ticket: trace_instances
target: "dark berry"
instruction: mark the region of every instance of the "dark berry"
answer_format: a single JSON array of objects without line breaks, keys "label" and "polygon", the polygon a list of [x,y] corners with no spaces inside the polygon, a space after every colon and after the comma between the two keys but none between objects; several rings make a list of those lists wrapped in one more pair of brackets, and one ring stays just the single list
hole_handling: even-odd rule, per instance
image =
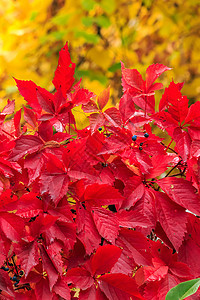
[{"label": "dark berry", "polygon": [[19,281],[15,275],[14,275],[12,279],[10,280],[15,281]]},{"label": "dark berry", "polygon": [[18,287],[18,283],[20,282],[15,282],[14,285],[16,287]]},{"label": "dark berry", "polygon": [[142,150],[143,149],[140,145],[139,148],[139,150]]},{"label": "dark berry", "polygon": [[141,142],[140,145],[141,147],[143,144],[143,142]]},{"label": "dark berry", "polygon": [[145,138],[148,138],[149,136],[148,132],[147,134],[146,132],[144,135]]},{"label": "dark berry", "polygon": [[132,138],[133,141],[136,141],[137,137],[137,135],[133,135]]},{"label": "dark berry", "polygon": [[100,127],[97,129],[100,131],[102,131],[102,128]]},{"label": "dark berry", "polygon": [[5,270],[3,271],[8,271],[10,269],[4,266],[3,265],[1,269]]},{"label": "dark berry", "polygon": [[106,163],[102,163],[102,167],[107,167],[109,165]]}]

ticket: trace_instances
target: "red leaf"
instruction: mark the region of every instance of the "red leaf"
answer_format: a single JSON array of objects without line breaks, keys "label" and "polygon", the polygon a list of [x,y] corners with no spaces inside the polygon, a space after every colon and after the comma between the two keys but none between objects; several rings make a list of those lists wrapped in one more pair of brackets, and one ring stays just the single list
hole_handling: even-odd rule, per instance
[{"label": "red leaf", "polygon": [[76,240],[76,236],[75,225],[71,222],[69,220],[67,221],[63,221],[62,218],[60,220],[57,216],[58,219],[54,224],[45,230],[44,231],[46,242],[49,245],[53,243],[51,242],[58,240],[62,243],[63,243],[66,250],[67,251],[71,250],[73,247]]},{"label": "red leaf", "polygon": [[15,248],[16,253],[19,259],[20,259],[21,267],[24,271],[25,273],[25,277],[27,277],[30,271],[39,263],[39,259],[40,255],[39,254],[38,245],[37,241],[32,241],[34,242],[24,243],[26,242],[20,243],[20,245],[19,246]]},{"label": "red leaf", "polygon": [[36,283],[35,289],[36,299],[38,300],[42,299],[47,300],[51,300],[53,299],[53,295],[51,290],[50,292],[49,283],[49,282],[47,278],[43,278],[43,276],[40,281]]},{"label": "red leaf", "polygon": [[[57,271],[61,274],[63,273],[63,259],[61,254],[63,250],[63,244],[62,244],[56,240],[54,240],[45,250],[52,262]],[[58,238],[59,240],[59,235]]]},{"label": "red leaf", "polygon": [[16,161],[23,157],[27,154],[31,154],[38,151],[42,146],[43,144],[42,140],[39,137],[35,136],[27,135],[23,135],[16,140],[16,144],[10,156],[10,160]]},{"label": "red leaf", "polygon": [[125,253],[128,257],[132,257],[136,263],[136,264],[141,265],[147,265],[151,264],[151,258],[150,254],[147,250],[149,246],[149,244],[146,238],[142,233],[124,228],[120,230],[120,233],[118,238],[116,242],[116,246],[123,247],[124,255]]},{"label": "red leaf", "polygon": [[100,277],[100,283],[99,285],[101,290],[105,293],[109,300],[114,300],[129,299],[131,295],[132,296],[137,297],[139,299],[144,299],[140,294],[137,289],[137,286],[134,279],[124,274],[117,273],[115,274],[107,274]]},{"label": "red leaf", "polygon": [[198,214],[196,215],[200,215],[200,199],[198,194],[196,194],[196,190],[193,186],[191,182],[188,181],[181,178],[169,177],[165,177],[167,178],[159,179],[158,184],[167,195],[176,203],[192,212]]},{"label": "red leaf", "polygon": [[62,298],[66,300],[71,300],[71,296],[69,287],[68,286],[64,280],[63,278],[59,278],[55,285],[54,284],[53,291]]},{"label": "red leaf", "polygon": [[21,196],[16,203],[15,209],[17,210],[16,215],[17,215],[23,218],[31,218],[37,216],[42,210],[43,212],[43,204],[41,200],[39,199],[38,198],[38,194],[31,192],[28,193]]},{"label": "red leaf", "polygon": [[8,207],[12,207],[12,203],[11,206],[9,204],[16,201],[17,199],[18,198],[14,195],[13,194],[11,189],[9,189],[5,190],[5,191],[1,193],[0,198],[0,207],[3,212],[3,210],[7,211],[8,209]]},{"label": "red leaf", "polygon": [[112,108],[108,108],[106,111],[105,110],[103,114],[107,120],[111,125],[112,126],[116,127],[120,127],[122,123],[121,117],[120,113],[118,109],[114,107],[110,107]]},{"label": "red leaf", "polygon": [[98,206],[104,205],[117,204],[121,202],[123,198],[119,192],[113,187],[105,184],[96,184],[97,183],[87,186],[84,195],[84,201],[89,204],[92,205]]},{"label": "red leaf", "polygon": [[155,80],[164,72],[168,70],[170,70],[172,69],[168,67],[161,64],[153,64],[149,66],[146,71],[146,87],[147,91],[150,91],[155,90],[152,85]]},{"label": "red leaf", "polygon": [[44,269],[47,273],[49,281],[49,286],[51,292],[53,287],[54,286],[58,279],[58,272],[49,256],[47,253],[45,248],[41,245],[39,245],[41,255],[42,259],[42,264],[43,262]]},{"label": "red leaf", "polygon": [[173,134],[174,141],[176,142],[176,146],[178,151],[177,151],[180,155],[182,158],[184,162],[186,162],[190,154],[191,140],[190,136],[189,136],[188,132],[186,132],[182,130],[178,127],[179,128],[175,128]]},{"label": "red leaf", "polygon": [[131,276],[133,270],[136,266],[136,265],[133,259],[129,257],[122,251],[121,255],[118,260],[112,268],[110,273],[121,273],[126,275],[130,275]]},{"label": "red leaf", "polygon": [[38,132],[41,138],[45,141],[46,141],[46,142],[51,140],[54,139],[53,136],[53,129],[51,124],[50,121],[45,121],[41,122],[41,123],[38,128]]},{"label": "red leaf", "polygon": [[11,299],[14,299],[14,291],[9,277],[8,273],[4,272],[6,271],[0,270],[0,285],[1,293],[2,291],[6,293],[6,295],[4,294],[6,296],[8,296],[8,300],[9,299],[11,295]]},{"label": "red leaf", "polygon": [[[6,237],[12,241],[20,241],[23,234],[24,227],[24,223],[22,219],[14,214],[14,213],[1,212],[0,215],[0,226],[1,230],[5,235]],[[16,226],[17,223],[17,228]]]},{"label": "red leaf", "polygon": [[171,270],[172,274],[181,278],[183,278],[185,279],[183,280],[187,280],[184,278],[187,278],[188,278],[188,281],[191,277],[190,268],[185,263],[181,262],[174,262],[170,267],[170,272]]},{"label": "red leaf", "polygon": [[40,190],[42,194],[47,193],[49,193],[50,196],[56,205],[57,204],[61,198],[65,195],[68,189],[69,180],[69,176],[67,175],[63,164],[55,155],[49,154],[48,155],[48,159],[46,169],[47,167],[47,172],[45,172],[41,175],[40,180]]},{"label": "red leaf", "polygon": [[104,238],[110,242],[114,244],[118,234],[119,226],[117,216],[108,210],[107,210],[103,208],[92,208],[92,216],[95,224],[100,235]]},{"label": "red leaf", "polygon": [[189,214],[188,216],[187,233],[184,241],[179,250],[178,255],[179,260],[184,263],[189,267],[191,272],[193,275],[193,277],[199,277],[200,275],[200,255],[199,257],[200,249],[200,242],[199,244],[200,236],[200,223],[199,218],[197,218],[193,215]]},{"label": "red leaf", "polygon": [[136,282],[141,285],[145,282],[158,281],[159,281],[167,275],[168,271],[168,266],[162,265],[160,265],[156,267],[146,266],[144,267],[139,269],[136,274]]},{"label": "red leaf", "polygon": [[166,194],[159,192],[155,193],[157,201],[156,207],[157,213],[158,222],[159,221],[167,236],[173,245],[177,252],[182,243],[186,230],[187,215],[185,211],[182,207],[171,201],[171,200]]},{"label": "red leaf", "polygon": [[125,93],[120,100],[119,106],[119,110],[122,118],[125,123],[134,116],[135,112],[135,107],[134,102],[132,98],[129,93]]},{"label": "red leaf", "polygon": [[82,205],[77,206],[77,216],[76,220],[78,237],[81,241],[83,244],[85,248],[87,253],[89,254],[98,248],[101,241],[101,237],[98,232],[95,225],[92,217],[90,212],[84,209]]},{"label": "red leaf", "polygon": [[145,227],[145,228],[150,226],[151,224],[149,220],[148,220],[146,216],[145,217],[142,213],[135,211],[131,210],[129,211],[124,210],[120,210],[118,214],[118,218],[119,226],[123,227],[132,228],[137,227],[135,226],[141,227]]},{"label": "red leaf", "polygon": [[105,89],[101,92],[101,93],[97,99],[97,102],[100,110],[102,110],[106,105],[109,99],[110,93],[110,87],[109,87]]},{"label": "red leaf", "polygon": [[95,254],[92,258],[91,262],[92,270],[92,275],[101,275],[101,274],[110,272],[111,269],[115,264],[119,258],[122,252],[122,249],[121,249],[116,246],[112,245],[106,245],[98,248]]},{"label": "red leaf", "polygon": [[89,117],[90,123],[91,133],[93,134],[98,128],[104,125],[105,119],[103,115],[98,113],[92,113],[92,115],[91,113]]},{"label": "red leaf", "polygon": [[17,163],[7,161],[5,158],[1,157],[0,158],[0,172],[6,177],[10,177],[14,175],[13,173],[14,169],[15,169],[20,172],[21,170],[21,168],[19,164]]},{"label": "red leaf", "polygon": [[114,135],[109,137],[108,137],[106,141],[105,141],[101,150],[99,153],[100,154],[118,154],[116,153],[120,152],[129,145],[128,141],[126,136],[122,139]]},{"label": "red leaf", "polygon": [[15,113],[14,118],[14,124],[15,132],[15,136],[18,137],[21,135],[21,122],[20,124],[21,118],[21,110],[23,109],[21,109]]},{"label": "red leaf", "polygon": [[82,89],[79,89],[75,92],[72,94],[72,101],[73,105],[77,106],[82,104],[85,105],[90,102],[91,98],[94,98],[95,96],[95,94],[94,93],[89,91],[89,90],[81,88]]},{"label": "red leaf", "polygon": [[152,161],[153,168],[151,169],[149,174],[147,174],[147,178],[154,178],[161,175],[162,174],[167,170],[167,168],[174,164],[174,160],[177,163],[176,161],[177,157],[178,156],[171,153],[166,153],[166,155],[165,156],[160,154],[158,155],[154,155]]},{"label": "red leaf", "polygon": [[7,103],[8,102],[6,106],[5,106],[0,114],[2,115],[6,115],[5,116],[9,114],[13,114],[14,113],[15,105],[15,100],[10,101],[9,99],[8,99]]},{"label": "red leaf", "polygon": [[45,175],[41,175],[40,180],[41,190],[40,188],[41,194],[48,193],[55,204],[57,204],[62,197],[66,194],[68,190],[69,178],[66,174],[51,174],[53,175],[47,174],[48,175],[43,174]]},{"label": "red leaf", "polygon": [[33,82],[32,81],[28,81],[18,80],[14,78],[17,84],[18,89],[20,93],[28,103],[35,111],[35,112],[40,113],[42,109],[37,99],[37,95],[36,91],[38,90],[41,94],[50,99],[54,98],[53,97],[53,95],[51,93],[44,89],[38,86]]},{"label": "red leaf", "polygon": [[44,156],[42,152],[35,154],[27,156],[24,163],[24,169],[25,167],[28,171],[29,179],[29,184],[33,183],[41,174],[41,172],[45,162]]},{"label": "red leaf", "polygon": [[156,282],[152,282],[145,286],[145,289],[144,294],[145,300],[164,300],[168,291],[179,283],[181,282],[177,279],[177,278],[170,274],[166,274],[168,275],[159,282],[155,281]]},{"label": "red leaf", "polygon": [[67,271],[66,279],[68,283],[72,283],[76,286],[75,287],[79,288],[83,290],[85,290],[92,286],[94,282],[94,280],[91,275],[90,272],[85,269],[84,269],[80,267],[76,267],[78,268],[73,268]]},{"label": "red leaf", "polygon": [[36,93],[38,101],[38,102],[43,110],[50,114],[54,114],[54,111],[53,104],[50,97],[48,96],[50,95],[42,94],[36,87]]},{"label": "red leaf", "polygon": [[79,299],[82,300],[107,300],[107,298],[103,292],[102,293],[98,286],[97,290],[94,285],[93,286],[87,289],[88,290],[80,291],[79,295]]},{"label": "red leaf", "polygon": [[33,129],[35,129],[37,125],[37,118],[33,110],[28,108],[24,106],[24,118],[27,123],[31,126],[32,126]]},{"label": "red leaf", "polygon": [[194,120],[200,118],[200,102],[198,101],[196,102],[189,107],[188,113],[184,121],[184,124],[192,123]]},{"label": "red leaf", "polygon": [[68,47],[68,44],[66,43],[59,53],[59,57],[58,64],[53,81],[52,81],[56,89],[57,90],[58,90],[60,86],[64,97],[66,96],[66,94],[71,88],[73,84],[75,79],[74,78],[75,65],[71,60]]},{"label": "red leaf", "polygon": [[122,75],[122,82],[123,90],[126,91],[127,89],[132,87],[138,90],[138,91],[142,91],[144,87],[144,82],[140,73],[135,69],[127,69],[125,68],[123,63],[121,63]]}]

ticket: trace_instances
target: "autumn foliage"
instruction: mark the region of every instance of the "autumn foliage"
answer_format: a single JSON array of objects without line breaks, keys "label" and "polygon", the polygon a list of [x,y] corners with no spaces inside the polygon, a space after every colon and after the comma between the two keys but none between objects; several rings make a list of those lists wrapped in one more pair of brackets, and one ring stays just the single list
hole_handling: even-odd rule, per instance
[{"label": "autumn foliage", "polygon": [[[161,64],[153,64],[147,68],[145,81],[136,69],[128,69],[121,63],[123,95],[117,107],[105,108],[109,98],[109,87],[98,96],[86,89],[80,87],[80,82],[75,82],[75,65],[71,60],[67,43],[60,52],[58,64],[53,81],[56,91],[54,95],[33,82],[15,79],[19,92],[27,102],[27,106],[14,113],[14,101],[9,101],[0,114],[0,152],[0,243],[1,247],[0,260],[0,299],[54,299],[124,300],[133,299],[163,299],[171,288],[181,282],[200,277],[200,220],[200,199],[199,195],[200,181],[200,101],[188,107],[188,98],[181,93],[183,84],[171,82],[164,92],[159,104],[159,111],[155,112],[155,91],[163,88],[162,83],[154,83],[162,73],[171,69]],[[77,128],[74,113],[75,108],[80,107],[89,120],[90,125],[81,130]],[[166,133],[171,140],[167,146],[161,132]],[[198,299],[191,295],[190,299]]]}]

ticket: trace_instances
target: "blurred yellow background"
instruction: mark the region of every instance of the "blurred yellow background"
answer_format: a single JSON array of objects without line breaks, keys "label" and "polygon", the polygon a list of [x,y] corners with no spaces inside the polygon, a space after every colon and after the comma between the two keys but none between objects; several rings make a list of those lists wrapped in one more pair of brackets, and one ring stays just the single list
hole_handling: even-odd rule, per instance
[{"label": "blurred yellow background", "polygon": [[167,0],[147,0],[141,1],[125,0],[16,0],[0,0],[0,108],[4,106],[8,99],[16,99],[18,108],[24,103],[22,98],[17,91],[13,77],[25,80],[32,80],[37,84],[53,92],[52,81],[57,64],[59,51],[68,40],[72,60],[77,64],[76,79],[83,78],[82,85],[98,94],[107,86],[111,85],[111,101],[116,104],[121,96],[121,80],[120,61],[123,61],[128,68],[137,68],[144,76],[146,67],[153,63],[162,63],[174,69],[162,75],[162,82],[166,87],[172,79],[176,82],[185,82],[183,93],[189,97],[191,103],[200,98],[200,0],[171,1]]}]

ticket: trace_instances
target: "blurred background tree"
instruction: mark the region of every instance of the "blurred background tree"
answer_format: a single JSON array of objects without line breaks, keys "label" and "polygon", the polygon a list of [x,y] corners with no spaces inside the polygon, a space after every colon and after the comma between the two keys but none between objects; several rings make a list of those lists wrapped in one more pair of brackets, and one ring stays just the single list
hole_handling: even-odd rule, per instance
[{"label": "blurred background tree", "polygon": [[162,81],[166,87],[172,79],[176,82],[185,82],[183,93],[189,97],[191,103],[197,100],[200,94],[200,0],[194,0],[142,0],[57,0],[0,0],[0,107],[4,106],[8,98],[15,98],[19,107],[23,104],[23,100],[17,91],[13,78],[28,80],[32,80],[39,85],[53,91],[52,81],[57,64],[58,52],[68,40],[72,59],[77,64],[76,79],[83,77],[83,86],[98,94],[107,86],[111,85],[111,102],[115,103],[121,98],[121,80],[120,61],[123,61],[128,68],[137,68],[143,75],[148,64],[161,63],[173,68],[173,70],[165,73]]}]

